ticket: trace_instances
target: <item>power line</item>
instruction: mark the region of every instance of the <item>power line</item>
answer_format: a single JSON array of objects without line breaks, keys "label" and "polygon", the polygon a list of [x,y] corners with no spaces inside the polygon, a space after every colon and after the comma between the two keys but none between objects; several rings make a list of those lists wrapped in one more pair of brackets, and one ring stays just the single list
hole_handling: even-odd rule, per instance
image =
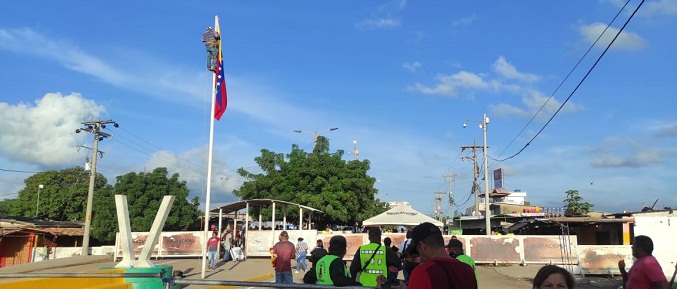
[{"label": "power line", "polygon": [[20,170],[4,169],[0,168],[0,171],[10,172],[23,173],[41,173],[41,171],[26,171]]},{"label": "power line", "polygon": [[[616,40],[633,17],[643,4],[645,0],[642,0],[630,16],[616,34],[610,43],[606,47],[594,63],[589,69],[583,77],[569,95],[562,103],[559,107],[543,126],[518,152],[511,156],[503,159],[498,159],[490,158],[493,160],[501,162],[512,158],[518,155],[528,147],[540,134],[549,124],[560,111],[591,73],[607,52]],[[610,23],[607,28],[612,24]],[[598,41],[596,39],[595,43]],[[522,131],[525,129],[523,127]]]}]

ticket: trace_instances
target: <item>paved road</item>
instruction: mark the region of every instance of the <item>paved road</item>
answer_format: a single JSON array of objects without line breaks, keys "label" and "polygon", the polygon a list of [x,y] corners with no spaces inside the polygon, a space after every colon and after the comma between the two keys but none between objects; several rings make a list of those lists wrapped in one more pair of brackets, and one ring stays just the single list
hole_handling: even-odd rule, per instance
[{"label": "paved road", "polygon": [[[0,273],[57,273],[61,272],[94,273],[105,267],[113,267],[116,263],[109,256],[81,256],[76,257],[53,260],[0,268]],[[252,281],[263,282],[274,282],[274,271],[268,258],[251,258],[238,263],[232,261],[225,263],[220,262],[215,270],[206,270],[206,280]],[[531,265],[524,267],[515,265],[513,266],[477,266],[480,289],[500,288],[515,289],[531,288],[531,280],[541,266]],[[174,258],[161,260],[151,260],[156,264],[172,265],[175,270],[180,270],[184,272],[185,278],[199,280],[201,276],[201,259],[195,258]],[[577,289],[616,289],[620,284],[617,278],[608,278],[603,275],[583,278],[577,277]],[[192,289],[225,288],[204,285],[191,285],[187,287]],[[294,274],[294,281],[301,284],[303,273]]]}]

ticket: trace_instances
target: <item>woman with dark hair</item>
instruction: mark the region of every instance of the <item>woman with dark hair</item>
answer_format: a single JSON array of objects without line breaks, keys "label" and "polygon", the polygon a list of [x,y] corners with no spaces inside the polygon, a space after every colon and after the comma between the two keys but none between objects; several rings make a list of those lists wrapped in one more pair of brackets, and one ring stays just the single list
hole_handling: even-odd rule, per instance
[{"label": "woman with dark hair", "polygon": [[575,280],[572,274],[565,269],[554,265],[545,265],[539,270],[533,280],[533,289],[575,289]]}]

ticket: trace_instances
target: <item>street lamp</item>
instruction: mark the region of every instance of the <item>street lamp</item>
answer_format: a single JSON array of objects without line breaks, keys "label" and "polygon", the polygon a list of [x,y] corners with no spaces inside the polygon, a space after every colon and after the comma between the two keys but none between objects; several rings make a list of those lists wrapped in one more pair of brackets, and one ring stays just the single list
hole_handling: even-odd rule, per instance
[{"label": "street lamp", "polygon": [[38,187],[37,199],[36,206],[36,214],[35,216],[37,219],[39,211],[39,206],[40,192],[44,187],[41,183]]},{"label": "street lamp", "polygon": [[353,140],[353,144],[354,148],[353,152],[354,156],[354,160],[358,160],[359,149],[358,151],[357,146],[357,141],[355,140]]},{"label": "street lamp", "polygon": [[[294,130],[294,132],[299,133],[313,133],[314,135],[314,147],[318,146],[317,145],[317,142],[319,134],[320,131],[315,131],[313,132],[301,130]],[[338,129],[338,127],[334,127],[323,131],[321,132],[328,131],[333,131]]]},{"label": "street lamp", "polygon": [[[489,123],[489,118],[483,113],[483,119],[479,122],[481,122],[480,127],[483,131],[483,145],[484,167],[485,194],[485,215],[486,235],[491,235],[491,230],[489,201],[488,168],[487,143],[487,127]],[[463,126],[465,129],[466,125],[464,122]]]}]

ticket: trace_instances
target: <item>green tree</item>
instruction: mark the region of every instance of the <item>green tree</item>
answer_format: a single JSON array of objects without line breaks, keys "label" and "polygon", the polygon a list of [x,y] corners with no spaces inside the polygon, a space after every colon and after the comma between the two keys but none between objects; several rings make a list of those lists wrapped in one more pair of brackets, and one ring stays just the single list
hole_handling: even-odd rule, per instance
[{"label": "green tree", "polygon": [[[256,157],[255,161],[263,172],[259,174],[254,174],[242,168],[238,169],[238,173],[247,179],[240,189],[233,192],[237,196],[243,199],[267,198],[293,202],[322,210],[324,214],[312,218],[320,223],[337,223],[352,224],[356,221],[360,221],[385,211],[385,204],[374,198],[378,190],[374,189],[375,178],[366,175],[371,166],[368,160],[356,161],[346,161],[342,159],[344,151],[340,150],[334,153],[329,153],[329,142],[325,137],[319,136],[312,153],[308,153],[301,149],[296,144],[292,145],[291,152],[286,155],[262,149],[260,156]],[[288,217],[298,218],[298,211],[288,211]],[[270,208],[264,208],[264,215],[270,216]]]},{"label": "green tree", "polygon": [[0,216],[7,216],[11,215],[12,208],[15,207],[14,201],[15,203],[16,201],[16,199],[6,199],[1,201],[0,202]]},{"label": "green tree", "polygon": [[[80,167],[76,167],[59,170],[60,171],[53,170],[37,173],[27,178],[24,182],[26,186],[18,192],[18,196],[10,212],[14,215],[29,217],[35,217],[37,208],[39,218],[61,221],[84,221],[87,195],[89,187],[89,172]],[[95,180],[94,192],[95,199],[98,192],[111,189],[107,183],[107,179],[101,174],[97,173]],[[43,189],[39,189],[39,185],[43,185]],[[40,195],[38,204],[38,190]]]},{"label": "green tree", "polygon": [[[119,194],[127,195],[132,231],[148,231],[154,219],[164,194],[176,196],[163,230],[200,230],[199,198],[195,197],[189,202],[187,198],[189,192],[185,183],[178,180],[179,175],[175,174],[168,178],[167,168],[156,168],[152,173],[129,173],[118,177],[115,187],[108,184],[103,174],[97,173],[94,189],[91,232],[94,239],[100,243],[113,243],[118,227],[114,195]],[[48,171],[35,174],[24,181],[26,185],[19,193],[17,199],[0,201],[0,215],[11,215],[35,217],[38,191],[41,184],[38,217],[58,221],[84,221],[86,202],[89,185],[89,172],[80,167]]]},{"label": "green tree", "polygon": [[566,192],[567,198],[563,201],[565,204],[565,216],[570,217],[582,216],[586,216],[592,209],[594,205],[588,202],[583,202],[582,198],[577,190],[568,190]]},{"label": "green tree", "polygon": [[161,204],[162,198],[166,195],[171,195],[176,197],[164,226],[162,230],[169,231],[194,230],[200,228],[199,219],[200,214],[199,205],[199,200],[196,196],[189,203],[187,199],[189,192],[185,181],[179,181],[179,174],[175,173],[168,178],[168,170],[163,167],[159,167],[148,173],[144,172],[138,173],[133,172],[117,177],[112,194],[104,198],[101,206],[109,206],[111,212],[115,212],[114,194],[127,195],[129,215],[132,231],[149,231]]}]

